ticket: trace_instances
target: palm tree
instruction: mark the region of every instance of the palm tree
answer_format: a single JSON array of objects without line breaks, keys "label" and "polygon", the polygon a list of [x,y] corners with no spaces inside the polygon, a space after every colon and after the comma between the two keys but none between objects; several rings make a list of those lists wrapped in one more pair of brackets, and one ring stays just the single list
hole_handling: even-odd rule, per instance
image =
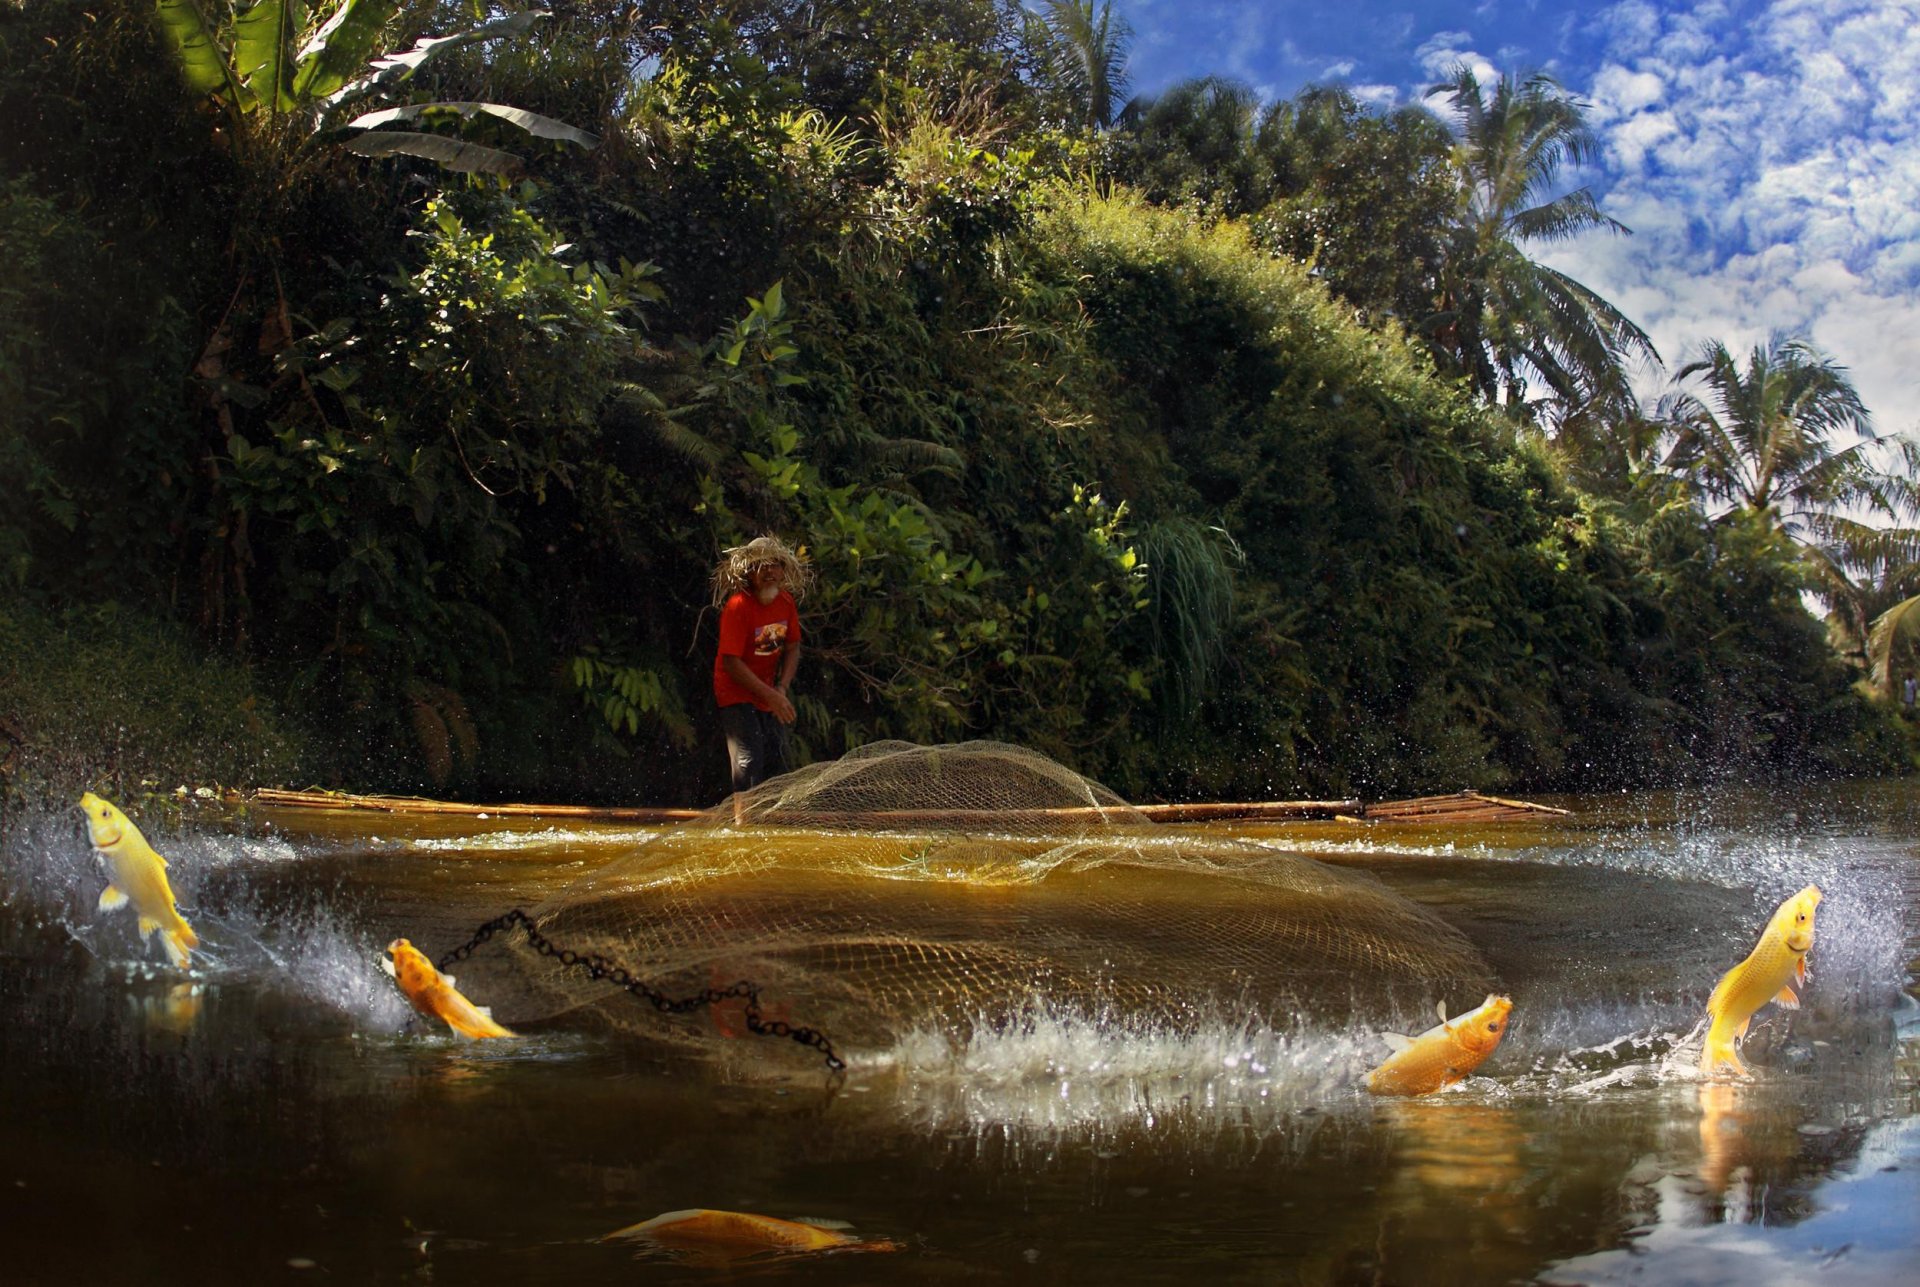
[{"label": "palm tree", "polygon": [[[1913,517],[1913,482],[1876,465],[1879,446],[1865,406],[1844,370],[1804,341],[1776,336],[1750,350],[1743,367],[1721,341],[1706,341],[1695,359],[1675,374],[1676,387],[1699,376],[1702,393],[1679,389],[1662,400],[1660,415],[1675,431],[1667,465],[1691,481],[1708,501],[1732,505],[1761,515],[1788,536],[1806,545],[1845,537],[1848,511],[1861,511],[1897,522]],[[1859,440],[1842,446],[1835,436],[1851,433]]]},{"label": "palm tree", "polygon": [[1112,0],[1096,7],[1095,0],[1044,0],[1044,12],[1028,16],[1028,41],[1040,54],[1042,76],[1073,104],[1073,125],[1101,131],[1112,127],[1126,88],[1125,63],[1132,32],[1126,21],[1113,13]]},{"label": "palm tree", "polygon": [[1522,408],[1537,377],[1563,405],[1582,405],[1625,388],[1624,366],[1634,357],[1658,358],[1646,333],[1583,283],[1528,258],[1522,243],[1563,241],[1594,228],[1624,233],[1629,230],[1601,212],[1589,188],[1549,197],[1566,165],[1590,163],[1598,157],[1598,143],[1582,116],[1582,106],[1546,73],[1501,77],[1489,98],[1472,71],[1463,65],[1428,94],[1447,94],[1453,111],[1461,191],[1442,257],[1438,306],[1424,326],[1442,366],[1465,376],[1482,396]]},{"label": "palm tree", "polygon": [[[1878,527],[1843,519],[1841,529],[1827,541],[1806,548],[1810,591],[1826,608],[1830,639],[1843,655],[1873,673],[1876,683],[1886,690],[1892,678],[1887,656],[1895,643],[1911,643],[1920,614],[1906,622],[1912,604],[1920,601],[1920,529],[1909,527]],[[1901,447],[1910,457],[1915,451],[1913,443],[1903,441]]]},{"label": "palm tree", "polygon": [[[1905,435],[1883,440],[1873,432],[1868,411],[1844,369],[1803,341],[1776,336],[1750,350],[1743,364],[1719,341],[1704,343],[1696,359],[1676,373],[1676,386],[1698,376],[1701,392],[1678,389],[1661,401],[1659,414],[1674,435],[1665,463],[1707,500],[1758,517],[1801,545],[1812,593],[1826,607],[1832,635],[1841,650],[1870,667],[1883,690],[1891,683],[1889,654],[1920,622],[1912,607],[1920,584],[1920,443]],[[1879,463],[1888,451],[1894,456],[1890,468]]]}]

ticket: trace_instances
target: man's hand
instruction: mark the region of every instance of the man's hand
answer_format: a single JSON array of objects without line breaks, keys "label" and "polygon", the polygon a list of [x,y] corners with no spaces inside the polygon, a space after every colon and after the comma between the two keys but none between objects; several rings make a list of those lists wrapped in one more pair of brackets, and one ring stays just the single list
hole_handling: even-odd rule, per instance
[{"label": "man's hand", "polygon": [[772,712],[782,724],[791,724],[795,721],[797,713],[791,700],[784,689],[775,688],[771,692],[770,703]]}]

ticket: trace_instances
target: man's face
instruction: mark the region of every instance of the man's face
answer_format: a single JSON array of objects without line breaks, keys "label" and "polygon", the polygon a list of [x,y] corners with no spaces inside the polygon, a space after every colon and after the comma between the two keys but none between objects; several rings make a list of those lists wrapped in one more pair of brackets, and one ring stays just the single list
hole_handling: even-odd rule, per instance
[{"label": "man's face", "polygon": [[785,578],[784,568],[779,563],[759,565],[748,574],[748,582],[757,600],[763,604],[771,603],[783,587]]}]

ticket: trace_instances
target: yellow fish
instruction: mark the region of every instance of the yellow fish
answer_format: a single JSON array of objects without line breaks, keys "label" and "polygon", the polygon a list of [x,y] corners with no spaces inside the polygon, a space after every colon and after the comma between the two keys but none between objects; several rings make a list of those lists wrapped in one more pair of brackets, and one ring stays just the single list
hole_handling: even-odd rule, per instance
[{"label": "yellow fish", "polygon": [[637,1239],[740,1257],[766,1252],[808,1252],[830,1250],[897,1251],[897,1244],[884,1240],[864,1240],[854,1235],[819,1225],[738,1212],[707,1209],[672,1211],[604,1235],[607,1240],[619,1238]]},{"label": "yellow fish", "polygon": [[457,1033],[476,1039],[510,1037],[517,1035],[493,1020],[489,1009],[476,1006],[456,989],[454,977],[440,973],[429,960],[405,939],[400,937],[386,948],[392,959],[380,962],[416,1010],[428,1017],[443,1020]]},{"label": "yellow fish", "polygon": [[1800,1001],[1793,984],[1804,984],[1809,977],[1806,956],[1813,942],[1815,911],[1823,895],[1817,886],[1809,885],[1783,902],[1772,915],[1751,954],[1719,980],[1708,1001],[1709,1026],[1704,1045],[1700,1069],[1702,1077],[1713,1077],[1723,1068],[1740,1078],[1751,1075],[1737,1053],[1737,1043],[1745,1037],[1753,1014],[1771,1001],[1787,1009],[1797,1009]]},{"label": "yellow fish", "polygon": [[1491,994],[1476,1010],[1447,1021],[1444,1002],[1438,1008],[1441,1024],[1414,1039],[1398,1034],[1383,1034],[1394,1053],[1368,1076],[1367,1089],[1378,1095],[1424,1095],[1465,1079],[1493,1052],[1502,1039],[1512,1007],[1510,998]]},{"label": "yellow fish", "polygon": [[138,926],[143,942],[158,930],[172,965],[184,969],[190,961],[190,949],[198,946],[198,936],[179,913],[166,875],[167,861],[152,849],[140,831],[117,807],[89,791],[81,797],[79,807],[85,812],[91,843],[108,870],[110,882],[99,898],[98,907],[109,912],[131,903],[138,917]]}]

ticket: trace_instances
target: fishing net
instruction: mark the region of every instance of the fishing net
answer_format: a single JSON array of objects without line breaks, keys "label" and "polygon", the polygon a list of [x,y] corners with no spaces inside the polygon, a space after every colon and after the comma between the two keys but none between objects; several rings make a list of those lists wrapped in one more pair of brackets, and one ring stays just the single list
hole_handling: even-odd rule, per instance
[{"label": "fishing net", "polygon": [[[760,1021],[813,1028],[842,1053],[885,1050],[907,1032],[940,1032],[961,1043],[976,1024],[1006,1025],[1040,1012],[1124,1023],[1130,1029],[1351,1014],[1357,999],[1414,990],[1420,997],[1480,995],[1492,980],[1484,962],[1457,931],[1372,878],[1262,845],[1208,839],[1154,824],[1112,792],[1029,750],[985,741],[937,748],[885,741],[769,781],[592,872],[462,953],[457,969],[462,989],[511,1026],[586,1017],[676,1043],[706,1043],[743,1030],[740,1015],[694,1001],[748,980]],[[689,998],[685,1013],[673,1014],[667,998]]]}]

